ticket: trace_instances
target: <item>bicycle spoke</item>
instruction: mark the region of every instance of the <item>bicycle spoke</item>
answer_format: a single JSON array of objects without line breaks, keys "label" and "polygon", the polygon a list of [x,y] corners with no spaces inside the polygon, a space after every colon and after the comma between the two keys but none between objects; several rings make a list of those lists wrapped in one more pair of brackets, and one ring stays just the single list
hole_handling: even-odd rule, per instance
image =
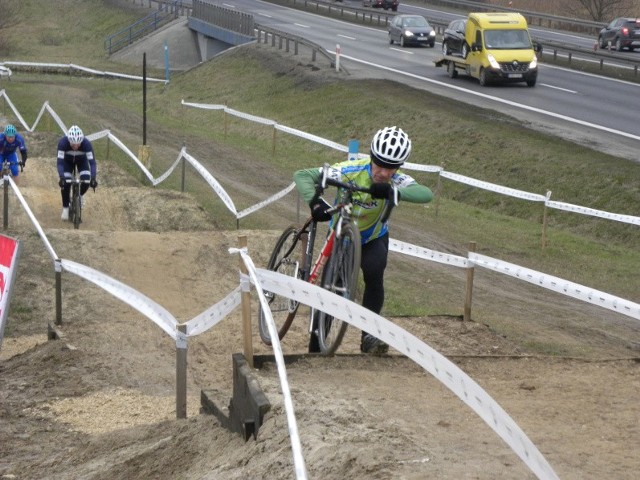
[{"label": "bicycle spoke", "polygon": [[[299,248],[294,248],[298,242],[298,230],[296,226],[291,226],[286,229],[278,240],[270,258],[267,269],[296,278],[302,273],[298,264],[301,257]],[[282,339],[287,332],[297,312],[299,306],[298,302],[272,292],[264,291],[265,295],[268,301],[279,338]],[[271,336],[268,329],[267,320],[261,308],[258,315],[258,324],[260,337],[265,344],[271,345]]]}]

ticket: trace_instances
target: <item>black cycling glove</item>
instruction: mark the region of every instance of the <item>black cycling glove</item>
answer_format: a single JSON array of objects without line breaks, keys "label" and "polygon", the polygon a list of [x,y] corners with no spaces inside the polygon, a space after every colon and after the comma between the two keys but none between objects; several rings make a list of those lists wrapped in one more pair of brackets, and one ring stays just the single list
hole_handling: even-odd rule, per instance
[{"label": "black cycling glove", "polygon": [[329,221],[332,216],[328,211],[332,206],[323,199],[324,198],[320,198],[310,205],[312,218],[317,222],[322,222]]},{"label": "black cycling glove", "polygon": [[60,177],[59,182],[58,181],[60,188],[64,188],[66,183],[66,181],[64,177]]},{"label": "black cycling glove", "polygon": [[98,185],[97,179],[94,177],[92,177],[90,181],[90,186],[93,190],[95,193],[95,189]]},{"label": "black cycling glove", "polygon": [[393,189],[392,185],[388,183],[373,183],[370,188],[370,193],[373,198],[382,199],[388,199],[391,197]]}]

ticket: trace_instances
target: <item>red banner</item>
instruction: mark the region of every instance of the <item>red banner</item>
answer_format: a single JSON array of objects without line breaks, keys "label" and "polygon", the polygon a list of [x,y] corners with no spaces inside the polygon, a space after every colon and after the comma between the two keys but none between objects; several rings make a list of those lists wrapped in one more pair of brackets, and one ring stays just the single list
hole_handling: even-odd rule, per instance
[{"label": "red banner", "polygon": [[10,300],[17,270],[17,266],[20,249],[20,241],[1,235],[0,236],[0,347],[3,339],[5,325],[7,320],[9,305]]}]

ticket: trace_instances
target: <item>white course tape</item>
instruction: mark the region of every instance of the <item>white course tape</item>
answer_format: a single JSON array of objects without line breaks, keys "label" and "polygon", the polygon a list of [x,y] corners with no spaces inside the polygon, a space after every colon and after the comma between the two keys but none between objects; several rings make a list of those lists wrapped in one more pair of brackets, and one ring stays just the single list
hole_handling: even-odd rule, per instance
[{"label": "white course tape", "polygon": [[423,171],[431,173],[435,173],[442,172],[444,168],[437,166],[417,164],[408,162],[405,162],[402,167],[403,170],[406,169],[408,170]]},{"label": "white course tape", "polygon": [[289,186],[272,196],[240,212],[236,216],[238,220],[246,216],[255,211],[260,209],[269,204],[272,203],[288,194],[290,192],[295,188],[295,183],[291,183]]},{"label": "white course tape", "polygon": [[223,188],[217,181],[196,159],[186,152],[184,148],[183,149],[182,154],[185,158],[211,187],[221,199],[232,213],[237,216],[237,210],[231,198]]},{"label": "white course tape", "polygon": [[225,110],[227,106],[223,105],[202,104],[198,103],[186,102],[182,99],[181,104],[185,106],[203,109],[214,110]]},{"label": "white course tape", "polygon": [[[16,66],[20,66],[35,67],[77,70],[96,75],[109,76],[119,78],[139,80],[143,80],[144,77],[112,72],[108,72],[91,69],[73,64],[44,63],[26,62],[12,62],[4,62],[4,64],[10,64]],[[146,81],[168,83],[168,80],[149,77],[146,77]]]},{"label": "white course tape", "polygon": [[188,336],[196,336],[206,331],[214,326],[241,304],[241,286],[238,286],[222,300],[206,310],[186,323]]},{"label": "white course tape", "polygon": [[23,208],[27,214],[27,215],[36,229],[41,239],[44,243],[46,248],[50,255],[54,259],[58,259],[57,255],[37,220],[20,191],[18,187],[14,181],[12,177],[8,177],[10,185]]},{"label": "white course tape", "polygon": [[48,103],[47,101],[46,103],[46,108],[47,110],[54,119],[56,123],[60,126],[62,131],[66,134],[67,132],[67,128],[56,112],[52,109]]},{"label": "white course tape", "polygon": [[258,123],[268,125],[274,125],[277,123],[272,120],[242,112],[229,108],[225,108],[224,111],[229,114],[233,115],[237,117],[252,121]]},{"label": "white course tape", "polygon": [[417,246],[394,239],[390,239],[389,244],[390,251],[393,251],[416,257],[441,263],[458,267],[465,268],[470,266],[467,258],[459,256],[444,253]]},{"label": "white course tape", "polygon": [[506,187],[491,183],[478,180],[458,174],[445,171],[443,171],[439,174],[443,177],[476,187],[510,196],[527,200],[544,202],[546,200],[545,196],[522,191]]},{"label": "white course tape", "polygon": [[622,314],[640,320],[640,304],[635,303],[594,289],[553,276],[513,264],[475,253],[469,252],[469,258],[475,265],[520,279],[542,287]]},{"label": "white course tape", "polygon": [[348,152],[348,146],[343,145],[323,138],[306,132],[289,127],[278,124],[274,126],[278,130],[318,143],[329,147],[336,150],[343,152]]},{"label": "white course tape", "polygon": [[420,365],[454,393],[484,420],[509,446],[540,479],[554,479],[558,478],[552,468],[537,448],[520,428],[500,406],[472,379],[459,368],[445,357],[413,335],[386,319],[358,305],[320,287],[279,273],[263,269],[257,269],[257,277],[261,288],[295,300],[325,312],[381,339]]},{"label": "white course tape", "polygon": [[248,255],[245,249],[230,248],[229,253],[239,253],[247,269],[249,277],[254,283],[262,310],[267,320],[267,324],[276,362],[283,398],[288,425],[289,435],[292,447],[292,452],[297,480],[307,480],[307,474],[296,420],[284,360],[277,330],[271,314],[270,308],[260,284],[257,278],[257,272],[252,260]]},{"label": "white course tape", "polygon": [[547,200],[545,203],[548,207],[568,211],[585,215],[593,216],[630,224],[640,225],[640,217],[628,215],[617,214],[589,208],[562,202],[553,201]]},{"label": "white course tape", "polygon": [[178,323],[171,313],[155,302],[141,293],[122,283],[102,273],[84,265],[68,260],[62,259],[61,264],[64,269],[81,277],[93,283],[108,292],[115,297],[126,303],[153,321],[173,339],[176,340],[176,327]]},{"label": "white course tape", "polygon": [[116,136],[112,134],[107,130],[104,131],[108,133],[108,138],[112,141],[128,156],[132,159],[143,172],[148,179],[153,183],[153,177],[151,173],[147,169],[140,161],[137,156],[132,153]]},{"label": "white course tape", "polygon": [[177,158],[171,166],[166,170],[164,174],[152,181],[153,185],[155,186],[161,183],[172,173],[182,160],[184,152],[185,152],[185,148],[183,147],[180,152]]},{"label": "white course tape", "polygon": [[3,88],[1,93],[7,103],[8,104],[15,115],[19,120],[22,125],[30,131],[25,121],[10,99]]}]

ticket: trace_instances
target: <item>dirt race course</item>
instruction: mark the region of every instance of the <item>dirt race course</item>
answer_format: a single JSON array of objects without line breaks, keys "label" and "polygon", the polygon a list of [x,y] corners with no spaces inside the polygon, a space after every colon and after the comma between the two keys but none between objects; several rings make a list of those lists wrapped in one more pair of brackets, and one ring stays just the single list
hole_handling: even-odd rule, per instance
[{"label": "dirt race course", "polygon": [[[175,419],[175,343],[156,324],[90,283],[63,272],[63,339],[47,341],[47,325],[55,321],[54,264],[28,219],[10,193],[11,217],[7,234],[23,241],[16,286],[0,356],[0,479],[295,479],[288,428],[275,365],[270,364],[255,373],[272,406],[257,439],[246,441],[220,427],[214,416],[199,414],[201,390],[215,389],[224,398],[231,398],[231,354],[243,351],[240,308],[204,334],[190,339],[188,355],[188,419]],[[464,322],[456,315],[391,319],[457,364],[504,408],[542,453],[561,479],[636,479],[640,470],[640,327],[635,320],[484,273],[480,276],[474,321]],[[350,328],[337,357],[306,357],[290,365],[287,371],[309,479],[522,479],[535,477],[515,453],[459,399],[427,373],[394,350],[383,358],[360,355],[358,348],[359,332]],[[140,185],[107,161],[100,163],[100,187],[89,195],[80,231],[59,219],[61,207],[53,159],[31,158],[19,181],[19,188],[59,257],[85,264],[132,287],[166,308],[180,321],[187,321],[222,299],[239,284],[238,258],[227,251],[246,233],[249,252],[256,266],[263,266],[280,231],[223,231],[189,195]],[[564,343],[562,355],[544,356],[526,348],[532,332],[540,339],[553,338]],[[304,321],[297,321],[283,343],[285,353],[304,353],[306,345]],[[424,280],[426,299],[445,278],[436,265],[416,266],[416,277]],[[501,309],[505,334],[499,335],[482,322],[483,311]],[[403,241],[414,241],[408,229],[398,224],[391,235]],[[422,246],[452,252],[437,239],[422,236]],[[255,354],[271,353],[261,342],[254,327]],[[415,261],[391,254],[390,267]],[[236,169],[250,167],[234,159]]]},{"label": "dirt race course", "polygon": [[[231,354],[242,351],[240,308],[213,329],[189,341],[188,420],[175,420],[175,349],[173,341],[150,321],[85,280],[63,273],[63,340],[46,341],[47,323],[55,321],[53,264],[25,214],[16,212],[11,218],[10,234],[24,241],[9,325],[0,352],[0,479],[98,479],[295,478],[286,419],[274,364],[256,372],[272,406],[257,439],[246,441],[220,427],[214,417],[199,413],[201,389],[216,389],[229,399],[231,395]],[[368,478],[516,479],[535,478],[520,459],[472,411],[432,377],[393,350],[384,358],[362,356],[358,351],[359,332],[351,328],[336,358],[304,358],[288,368],[288,375],[309,478],[349,479]],[[392,319],[453,360],[497,400],[536,445],[562,479],[633,479],[640,468],[640,408],[637,400],[640,389],[637,337],[620,346],[614,325],[599,338],[581,338],[598,345],[599,358],[554,358],[528,355],[516,340],[495,335],[484,324],[443,317]],[[164,306],[181,321],[188,320],[223,298],[238,284],[237,257],[227,254],[241,233],[249,236],[249,252],[257,266],[263,265],[279,231],[219,231],[188,196],[127,183],[126,176],[104,161],[101,177],[110,181],[89,194],[84,223],[78,231],[59,219],[60,206],[53,161],[34,158],[20,179],[20,189],[60,257],[83,263],[124,282]],[[302,323],[285,340],[285,353],[302,353],[306,345]],[[270,353],[254,334],[256,354]]]}]

